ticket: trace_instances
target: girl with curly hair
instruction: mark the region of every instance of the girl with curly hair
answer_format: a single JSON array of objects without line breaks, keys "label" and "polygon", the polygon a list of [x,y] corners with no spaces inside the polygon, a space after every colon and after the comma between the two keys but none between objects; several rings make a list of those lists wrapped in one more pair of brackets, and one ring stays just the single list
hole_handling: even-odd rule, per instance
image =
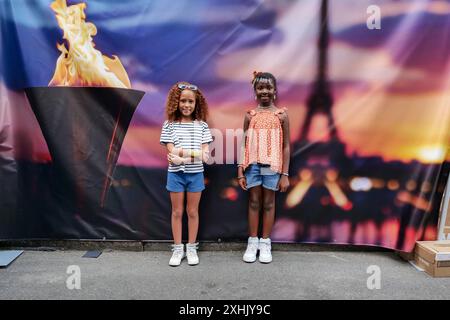
[{"label": "girl with curly hair", "polygon": [[[173,254],[169,262],[169,266],[179,266],[182,260],[187,255],[188,265],[195,265],[199,263],[197,252],[197,236],[199,224],[198,208],[202,192],[204,188],[203,163],[209,159],[209,143],[213,141],[206,119],[208,112],[208,106],[205,98],[197,86],[186,82],[177,82],[170,90],[167,98],[166,107],[167,120],[163,124],[160,141],[167,149],[169,162],[166,188],[170,193],[172,209],[171,222],[174,243],[172,247]],[[182,241],[182,220],[185,196],[186,196],[186,210],[188,217],[188,240],[185,253]]]},{"label": "girl with curly hair", "polygon": [[[249,235],[247,248],[242,259],[250,263],[255,261],[259,249],[259,262],[268,263],[272,261],[270,236],[275,216],[275,191],[285,192],[289,186],[289,181],[288,177],[290,153],[289,126],[289,119],[285,108],[279,108],[275,105],[277,90],[276,79],[271,73],[263,72],[254,72],[252,83],[257,107],[247,112],[244,119],[244,129],[243,150],[241,154],[243,158],[238,166],[238,181],[241,188],[249,191],[248,221],[249,227]],[[262,210],[262,236],[258,239],[258,231],[260,212]]]}]

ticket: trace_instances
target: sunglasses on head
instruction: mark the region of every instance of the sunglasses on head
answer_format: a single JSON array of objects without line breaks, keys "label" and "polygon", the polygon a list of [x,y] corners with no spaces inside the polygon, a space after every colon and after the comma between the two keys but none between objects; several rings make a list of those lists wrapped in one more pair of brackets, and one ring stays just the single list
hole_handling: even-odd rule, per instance
[{"label": "sunglasses on head", "polygon": [[185,90],[186,89],[195,91],[198,90],[198,87],[194,85],[190,84],[178,84],[178,88],[182,90]]}]

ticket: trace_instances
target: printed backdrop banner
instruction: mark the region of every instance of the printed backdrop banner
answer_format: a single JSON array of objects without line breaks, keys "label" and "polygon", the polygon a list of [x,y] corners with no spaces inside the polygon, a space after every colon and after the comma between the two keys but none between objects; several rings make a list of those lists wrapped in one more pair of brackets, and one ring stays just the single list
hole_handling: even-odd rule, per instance
[{"label": "printed backdrop banner", "polygon": [[248,193],[239,188],[236,178],[244,116],[247,110],[257,107],[250,81],[254,70],[271,72],[276,76],[278,87],[276,104],[289,110],[291,146],[290,187],[286,193],[278,193],[276,199],[276,219],[272,236],[273,241],[372,245],[411,252],[417,239],[436,239],[438,214],[450,161],[450,0],[272,0],[189,1],[141,0],[122,1],[86,0],[0,0],[0,239],[108,239],[171,240],[171,209],[169,195],[165,188],[167,172],[167,151],[158,141],[165,116],[165,101],[169,88],[178,81],[188,81],[200,87],[209,103],[208,123],[213,135],[211,159],[205,166],[205,188],[200,205],[200,240],[246,240]]}]

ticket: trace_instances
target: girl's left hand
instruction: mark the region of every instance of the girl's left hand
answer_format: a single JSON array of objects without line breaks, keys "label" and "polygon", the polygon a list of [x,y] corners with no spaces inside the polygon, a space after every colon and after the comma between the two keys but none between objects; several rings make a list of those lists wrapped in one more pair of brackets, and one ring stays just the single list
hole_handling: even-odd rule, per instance
[{"label": "girl's left hand", "polygon": [[202,150],[202,162],[206,163],[209,159],[209,150]]},{"label": "girl's left hand", "polygon": [[283,175],[281,175],[281,177],[279,181],[278,185],[280,192],[286,192],[290,184],[289,182],[289,178],[287,176]]}]

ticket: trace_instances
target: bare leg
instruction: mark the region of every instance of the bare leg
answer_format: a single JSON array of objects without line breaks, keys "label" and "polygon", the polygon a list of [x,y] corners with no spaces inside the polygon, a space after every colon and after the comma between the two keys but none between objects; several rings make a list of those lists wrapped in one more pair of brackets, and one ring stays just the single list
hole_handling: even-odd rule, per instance
[{"label": "bare leg", "polygon": [[170,192],[170,194],[172,209],[171,223],[174,242],[176,244],[182,244],[182,219],[184,203],[184,192]]},{"label": "bare leg", "polygon": [[274,225],[275,211],[275,191],[263,188],[263,227],[262,238],[267,239],[265,238],[269,238],[272,231],[273,223]]},{"label": "bare leg", "polygon": [[188,215],[188,243],[195,243],[197,239],[198,230],[199,224],[199,214],[198,212],[199,204],[202,192],[187,192],[187,206],[186,210]]},{"label": "bare leg", "polygon": [[259,216],[262,205],[261,206],[262,196],[262,186],[256,186],[249,189],[250,193],[248,213],[249,233],[249,237],[257,237],[258,235],[259,220]]}]

